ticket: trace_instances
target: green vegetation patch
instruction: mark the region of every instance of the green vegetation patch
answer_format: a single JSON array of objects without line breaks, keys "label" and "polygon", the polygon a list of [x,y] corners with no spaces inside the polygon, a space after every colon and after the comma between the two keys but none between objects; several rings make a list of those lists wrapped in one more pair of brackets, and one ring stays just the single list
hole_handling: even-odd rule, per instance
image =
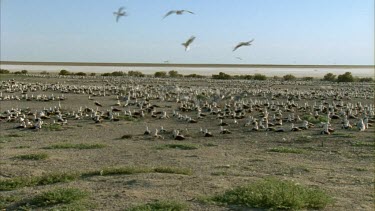
[{"label": "green vegetation patch", "polygon": [[351,144],[352,146],[361,147],[373,147],[375,146],[375,142],[370,142],[356,141],[357,142],[352,142]]},{"label": "green vegetation patch", "polygon": [[335,137],[349,138],[353,138],[356,136],[354,134],[348,133],[343,133],[337,132],[332,134],[334,138]]},{"label": "green vegetation patch", "polygon": [[189,144],[167,144],[159,146],[158,145],[157,149],[172,149],[189,150],[193,150],[198,149],[198,146],[197,145]]},{"label": "green vegetation patch", "polygon": [[6,207],[10,205],[12,203],[16,202],[18,199],[18,197],[14,196],[4,196],[0,195],[0,209],[2,210],[6,210]]},{"label": "green vegetation patch", "polygon": [[301,154],[305,153],[305,150],[301,149],[294,148],[282,147],[273,147],[275,148],[270,148],[269,151],[272,152],[286,153],[290,153]]},{"label": "green vegetation patch", "polygon": [[205,143],[204,146],[209,147],[215,147],[219,145],[212,143],[211,143]]},{"label": "green vegetation patch", "polygon": [[21,134],[15,133],[10,134],[6,135],[6,137],[23,137],[23,135]]},{"label": "green vegetation patch", "polygon": [[10,142],[16,139],[13,138],[15,138],[23,137],[23,134],[15,133],[11,133],[11,134],[0,136],[0,143],[5,143]]},{"label": "green vegetation patch", "polygon": [[79,150],[86,149],[97,149],[106,147],[108,145],[102,144],[83,144],[85,143],[77,144],[66,143],[62,143],[60,144],[56,144],[43,148],[46,149],[81,149]]},{"label": "green vegetation patch", "polygon": [[322,122],[327,122],[328,120],[326,116],[318,116],[318,118],[313,117],[315,116],[309,115],[306,115],[302,116],[303,121],[304,120],[307,120],[308,122],[316,124]]},{"label": "green vegetation patch", "polygon": [[126,175],[143,173],[147,173],[152,172],[152,169],[144,167],[135,167],[132,166],[128,167],[112,167],[106,168],[102,170],[98,171],[93,171],[85,173],[82,174],[82,177],[101,176],[120,175]]},{"label": "green vegetation patch", "polygon": [[67,182],[75,180],[79,178],[79,174],[59,173],[51,173],[53,174],[49,174],[37,177],[18,177],[10,179],[0,179],[0,191],[7,191],[16,189],[24,187],[28,187],[44,185],[59,183]]},{"label": "green vegetation patch", "polygon": [[129,116],[120,116],[122,115],[118,116],[118,117],[120,120],[131,121],[136,121],[137,119],[133,117]]},{"label": "green vegetation patch", "polygon": [[300,142],[310,142],[315,140],[317,139],[311,136],[307,136],[303,135],[304,136],[300,136],[295,139],[295,141]]},{"label": "green vegetation patch", "polygon": [[157,167],[153,169],[154,172],[159,173],[165,173],[174,174],[191,175],[192,173],[192,171],[190,169],[182,168],[166,167]]},{"label": "green vegetation patch", "polygon": [[29,204],[34,206],[41,207],[51,206],[61,204],[68,204],[82,199],[89,195],[88,194],[88,193],[79,189],[73,188],[59,188],[57,189],[45,192],[37,196],[36,196],[30,200]]},{"label": "green vegetation patch", "polygon": [[243,206],[249,208],[260,208],[279,209],[298,210],[308,208],[318,209],[323,208],[334,200],[324,192],[322,190],[305,187],[290,181],[283,181],[275,179],[267,179],[265,180],[256,182],[243,186],[237,187],[222,194],[217,195],[211,198],[212,201],[225,204]]},{"label": "green vegetation patch", "polygon": [[211,175],[214,176],[228,176],[228,172],[224,171],[215,171],[217,172],[212,172]]},{"label": "green vegetation patch", "polygon": [[145,204],[136,206],[129,209],[127,210],[130,211],[179,211],[188,210],[188,206],[185,204],[180,202],[170,201],[158,201],[156,202],[152,202]]},{"label": "green vegetation patch", "polygon": [[24,187],[30,187],[46,185],[58,183],[63,183],[95,176],[125,175],[145,173],[165,173],[174,174],[191,175],[192,173],[191,169],[168,167],[157,167],[153,168],[145,167],[112,167],[101,170],[81,173],[57,173],[47,174],[42,176],[28,177],[17,177],[10,179],[0,179],[0,191],[7,191],[17,189]]},{"label": "green vegetation patch", "polygon": [[44,160],[48,158],[49,156],[48,154],[44,153],[38,153],[34,154],[28,154],[15,156],[14,158],[22,160]]},{"label": "green vegetation patch", "polygon": [[49,131],[61,131],[65,129],[61,126],[62,125],[57,124],[46,124],[42,126],[42,129]]},{"label": "green vegetation patch", "polygon": [[98,171],[93,171],[85,173],[82,174],[82,177],[101,176],[122,175],[138,174],[143,173],[165,173],[176,174],[191,175],[191,172],[192,173],[190,169],[179,168],[167,167],[158,167],[154,168],[142,167],[128,166],[130,167],[114,167],[106,168],[102,170]]}]

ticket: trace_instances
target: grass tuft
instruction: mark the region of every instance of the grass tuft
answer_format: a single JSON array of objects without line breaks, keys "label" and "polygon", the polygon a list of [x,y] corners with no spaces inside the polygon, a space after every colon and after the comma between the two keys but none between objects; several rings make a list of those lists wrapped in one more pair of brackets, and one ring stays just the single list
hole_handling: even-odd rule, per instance
[{"label": "grass tuft", "polygon": [[23,136],[22,134],[14,133],[10,133],[12,134],[3,135],[5,136],[0,136],[0,143],[5,143],[10,142],[15,139],[12,138],[24,137]]},{"label": "grass tuft", "polygon": [[126,134],[122,136],[121,139],[131,139],[133,136],[129,134]]},{"label": "grass tuft", "polygon": [[31,146],[22,145],[14,147],[14,149],[18,149],[31,148]]},{"label": "grass tuft", "polygon": [[59,144],[55,144],[47,147],[44,147],[44,149],[81,149],[79,150],[86,149],[97,149],[106,147],[106,145],[102,144],[82,144],[84,143],[79,144],[63,143]]},{"label": "grass tuft", "polygon": [[47,124],[43,125],[42,129],[49,131],[60,131],[64,130],[62,126],[58,124]]},{"label": "grass tuft", "polygon": [[68,182],[73,181],[79,178],[79,174],[71,173],[51,173],[53,174],[48,174],[37,178],[37,182],[36,185],[46,185],[51,184]]},{"label": "grass tuft", "polygon": [[44,160],[48,158],[49,156],[48,154],[44,153],[39,153],[35,154],[28,154],[15,156],[14,158],[22,160]]},{"label": "grass tuft", "polygon": [[273,147],[275,148],[270,148],[269,151],[272,152],[286,153],[290,153],[301,154],[305,153],[305,151],[301,149],[292,148],[284,147]]},{"label": "grass tuft", "polygon": [[17,133],[14,133],[6,135],[6,137],[23,137],[23,135]]},{"label": "grass tuft", "polygon": [[356,136],[353,134],[347,133],[343,133],[338,132],[331,134],[336,137],[347,138],[353,138]]},{"label": "grass tuft", "polygon": [[158,146],[157,149],[172,149],[189,150],[193,150],[198,149],[198,146],[191,144],[166,144],[164,145]]},{"label": "grass tuft", "polygon": [[114,168],[116,167],[107,168],[101,171],[95,172],[97,173],[96,175],[106,176],[113,175],[126,175],[143,173],[147,173],[151,171],[149,168],[143,167],[135,167],[129,166],[131,167],[122,167]]},{"label": "grass tuft", "polygon": [[373,147],[375,146],[375,142],[370,142],[356,141],[357,142],[352,142],[351,144],[352,146],[361,147]]},{"label": "grass tuft", "polygon": [[209,143],[205,143],[204,146],[209,147],[214,147],[219,146],[217,144]]},{"label": "grass tuft", "polygon": [[318,118],[313,117],[315,116],[309,115],[305,115],[301,117],[303,118],[301,119],[306,120],[311,123],[316,124],[322,122],[326,122],[328,121],[327,117],[323,116],[319,116]]},{"label": "grass tuft", "polygon": [[120,116],[118,117],[120,120],[131,121],[135,121],[138,119],[128,116]]},{"label": "grass tuft", "polygon": [[355,170],[358,171],[368,171],[368,169],[364,167],[356,167]]},{"label": "grass tuft", "polygon": [[302,135],[304,136],[300,136],[295,139],[295,141],[300,142],[309,142],[314,140],[316,139],[311,136],[306,136]]},{"label": "grass tuft", "polygon": [[212,172],[211,175],[214,176],[228,176],[228,172],[222,171],[215,171],[217,172]]},{"label": "grass tuft", "polygon": [[147,167],[112,167],[101,170],[81,173],[57,173],[47,174],[42,176],[36,177],[17,177],[10,179],[0,179],[0,191],[7,191],[17,189],[24,187],[30,187],[46,185],[58,183],[63,183],[94,176],[102,176],[121,175],[125,175],[145,173],[163,173],[176,174],[191,175],[192,173],[190,169],[166,167],[149,168]]},{"label": "grass tuft", "polygon": [[84,198],[88,195],[88,193],[75,188],[60,188],[46,192],[43,193],[31,199],[30,204],[38,207],[42,207],[51,206],[59,204],[67,204],[80,200]]},{"label": "grass tuft", "polygon": [[79,175],[78,174],[58,173],[52,173],[54,174],[49,174],[37,177],[18,177],[10,179],[0,180],[0,191],[7,191],[16,189],[24,187],[28,187],[44,185],[59,183],[72,181],[78,179]]},{"label": "grass tuft", "polygon": [[222,194],[216,195],[210,199],[216,202],[232,205],[236,205],[252,208],[283,209],[296,210],[307,208],[319,209],[323,208],[333,201],[331,197],[321,190],[305,187],[290,181],[283,181],[275,179],[267,179],[265,180],[256,182],[243,186],[237,187]]},{"label": "grass tuft", "polygon": [[130,211],[179,211],[188,210],[188,206],[186,204],[178,202],[172,201],[158,201],[156,202],[152,202],[145,204],[136,206],[129,209],[127,210]]},{"label": "grass tuft", "polygon": [[19,198],[13,195],[14,196],[4,196],[0,195],[0,210],[6,210],[6,207],[10,205],[12,203],[17,201],[18,199]]},{"label": "grass tuft", "polygon": [[157,173],[161,173],[178,174],[187,175],[191,175],[192,173],[190,169],[179,168],[167,167],[157,167],[152,170]]},{"label": "grass tuft", "polygon": [[148,167],[112,167],[97,171],[93,171],[85,173],[82,174],[82,177],[100,176],[121,175],[126,175],[144,173],[165,173],[176,174],[191,175],[191,170],[189,169],[176,168],[168,167],[146,168]]}]

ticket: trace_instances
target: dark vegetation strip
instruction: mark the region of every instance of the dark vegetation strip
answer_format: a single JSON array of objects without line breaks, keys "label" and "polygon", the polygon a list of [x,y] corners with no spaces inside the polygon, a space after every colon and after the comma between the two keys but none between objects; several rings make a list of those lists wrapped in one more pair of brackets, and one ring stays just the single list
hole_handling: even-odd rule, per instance
[{"label": "dark vegetation strip", "polygon": [[0,179],[0,191],[7,191],[17,189],[24,187],[29,187],[45,185],[59,183],[63,183],[94,176],[102,176],[121,175],[125,175],[145,173],[163,173],[174,174],[191,175],[192,173],[191,169],[168,167],[157,167],[153,168],[145,167],[113,167],[109,168],[106,168],[102,170],[80,173],[54,173],[41,176],[29,177],[18,177],[10,179]]}]

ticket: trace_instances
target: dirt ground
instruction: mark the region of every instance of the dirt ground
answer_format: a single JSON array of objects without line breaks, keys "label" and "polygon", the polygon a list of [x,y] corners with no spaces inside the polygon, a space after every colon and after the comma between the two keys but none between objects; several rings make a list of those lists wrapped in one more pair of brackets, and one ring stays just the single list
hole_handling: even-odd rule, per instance
[{"label": "dirt ground", "polygon": [[[201,203],[198,199],[203,196],[211,196],[237,186],[265,178],[272,177],[295,181],[306,186],[321,188],[334,198],[335,202],[324,210],[374,210],[374,126],[362,132],[341,129],[341,120],[332,119],[331,123],[336,132],[330,135],[320,135],[322,128],[316,127],[296,132],[251,131],[249,127],[245,127],[246,119],[239,119],[237,124],[230,118],[222,120],[230,124],[224,127],[230,130],[232,134],[220,134],[219,120],[216,115],[208,115],[202,119],[197,119],[197,111],[178,112],[195,118],[199,123],[189,123],[172,116],[173,109],[177,111],[180,104],[175,101],[170,102],[151,99],[149,104],[158,104],[156,111],[166,111],[170,118],[166,119],[153,118],[147,113],[144,117],[129,121],[125,120],[115,121],[104,120],[97,124],[89,118],[77,120],[71,119],[57,131],[22,129],[14,129],[20,123],[4,121],[0,122],[0,160],[0,180],[9,179],[20,176],[38,176],[49,173],[62,172],[84,172],[112,167],[137,166],[148,167],[169,167],[191,169],[192,175],[149,173],[109,176],[97,176],[66,183],[22,188],[10,191],[0,191],[2,197],[16,196],[17,200],[4,205],[7,210],[17,209],[17,202],[30,198],[39,193],[59,187],[76,187],[87,191],[91,194],[86,200],[93,210],[124,210],[135,205],[156,200],[173,200],[189,204],[189,210],[231,210],[231,207]],[[268,89],[266,84],[221,81],[163,80],[150,79],[149,86],[154,87],[178,86],[182,89],[212,89],[224,87],[242,89]],[[106,96],[92,96],[93,100],[89,100],[86,93],[64,93],[65,100],[60,102],[61,110],[68,112],[86,106],[95,109],[94,101],[98,101],[104,106],[97,109],[105,111],[117,102],[116,95],[108,92]],[[112,86],[116,83],[121,86],[140,86],[140,81],[123,79],[124,82],[103,80],[99,77],[87,79],[48,78],[32,77],[18,77],[14,80],[26,83],[40,83],[49,84],[57,82],[74,86],[92,85],[103,86]],[[58,101],[46,101],[0,100],[2,113],[13,108],[28,108],[32,111],[58,106]],[[62,143],[97,143],[104,144],[105,148],[95,149],[45,149],[45,147]],[[317,88],[322,84],[307,83],[309,84],[273,84],[271,90],[297,89],[307,91]],[[14,159],[15,156],[32,153],[46,153],[50,156],[44,160],[35,161]],[[168,132],[159,134],[165,139],[155,138],[151,135],[143,135],[147,125],[152,131],[163,126]],[[198,149],[188,150],[165,148],[161,147],[171,143],[195,145]],[[343,99],[344,103],[350,103],[374,104],[374,96],[366,98]],[[302,150],[302,153],[285,153],[269,151],[275,147],[287,147]],[[178,128],[187,139],[180,141],[174,140],[171,132]],[[29,94],[63,95],[60,91],[38,90]],[[271,100],[270,94],[257,96],[249,95],[248,99]],[[314,101],[321,103],[322,99],[301,99],[295,101],[301,105],[306,101],[313,105]],[[127,107],[115,106],[123,110],[140,110],[135,104]],[[215,136],[203,137],[200,128],[207,129]],[[3,95],[21,95],[21,92],[7,93],[3,86],[1,90]],[[125,134],[133,135],[128,139],[120,139]],[[2,77],[0,82],[6,82],[10,77]],[[291,123],[285,123],[282,127],[289,128]],[[254,111],[251,115],[258,116],[260,112]],[[280,98],[275,100],[285,102],[288,100]],[[50,124],[53,120],[45,120],[45,124]],[[326,102],[332,102],[333,98],[327,98]],[[323,89],[336,84],[325,85]]]}]

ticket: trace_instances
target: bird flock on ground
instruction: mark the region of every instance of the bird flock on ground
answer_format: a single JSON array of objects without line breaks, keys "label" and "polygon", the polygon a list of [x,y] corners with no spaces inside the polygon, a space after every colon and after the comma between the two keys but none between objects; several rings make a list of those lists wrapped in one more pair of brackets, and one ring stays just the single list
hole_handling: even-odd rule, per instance
[{"label": "bird flock on ground", "polygon": [[[178,15],[182,15],[187,13],[191,14],[195,14],[194,12],[187,10],[170,10],[163,16],[163,20],[164,19],[173,14]],[[113,12],[113,13],[116,17],[116,22],[118,22],[121,17],[123,17],[127,16],[127,14],[125,10],[124,12],[125,7],[120,7],[117,12]],[[238,48],[246,46],[250,46],[254,40],[253,38],[252,40],[244,42],[240,42],[236,45],[234,47],[232,51],[236,51]],[[185,47],[185,51],[189,51],[190,47],[191,43],[192,44],[196,37],[194,36],[192,36],[185,42],[181,44]],[[235,57],[238,58],[240,57]],[[241,60],[243,59],[238,59]]]},{"label": "bird flock on ground", "polygon": [[[235,133],[244,134],[254,132],[283,132],[316,131],[316,134],[328,135],[338,130],[345,131],[367,131],[375,121],[374,90],[370,85],[356,84],[329,84],[325,82],[305,82],[257,81],[198,79],[174,79],[119,77],[83,76],[48,76],[49,78],[70,79],[76,81],[71,83],[55,83],[39,82],[29,83],[13,80],[2,81],[0,85],[0,100],[3,106],[12,104],[23,105],[3,110],[0,116],[1,124],[14,124],[14,128],[25,130],[41,130],[44,126],[58,125],[63,126],[75,121],[91,124],[101,124],[136,119],[140,122],[153,119],[158,127],[152,129],[146,124],[144,135],[162,139],[170,137],[176,140],[183,140],[188,136],[196,135],[202,137],[210,137]],[[27,107],[29,101],[41,105],[53,102],[54,105],[33,110]],[[75,102],[70,99],[79,96],[81,104],[76,108],[71,107]],[[39,75],[28,75],[43,80],[47,76]],[[162,126],[167,123],[168,129]],[[291,86],[300,88],[286,88]],[[94,85],[100,83],[104,85]],[[332,88],[327,89],[328,85]]]}]

